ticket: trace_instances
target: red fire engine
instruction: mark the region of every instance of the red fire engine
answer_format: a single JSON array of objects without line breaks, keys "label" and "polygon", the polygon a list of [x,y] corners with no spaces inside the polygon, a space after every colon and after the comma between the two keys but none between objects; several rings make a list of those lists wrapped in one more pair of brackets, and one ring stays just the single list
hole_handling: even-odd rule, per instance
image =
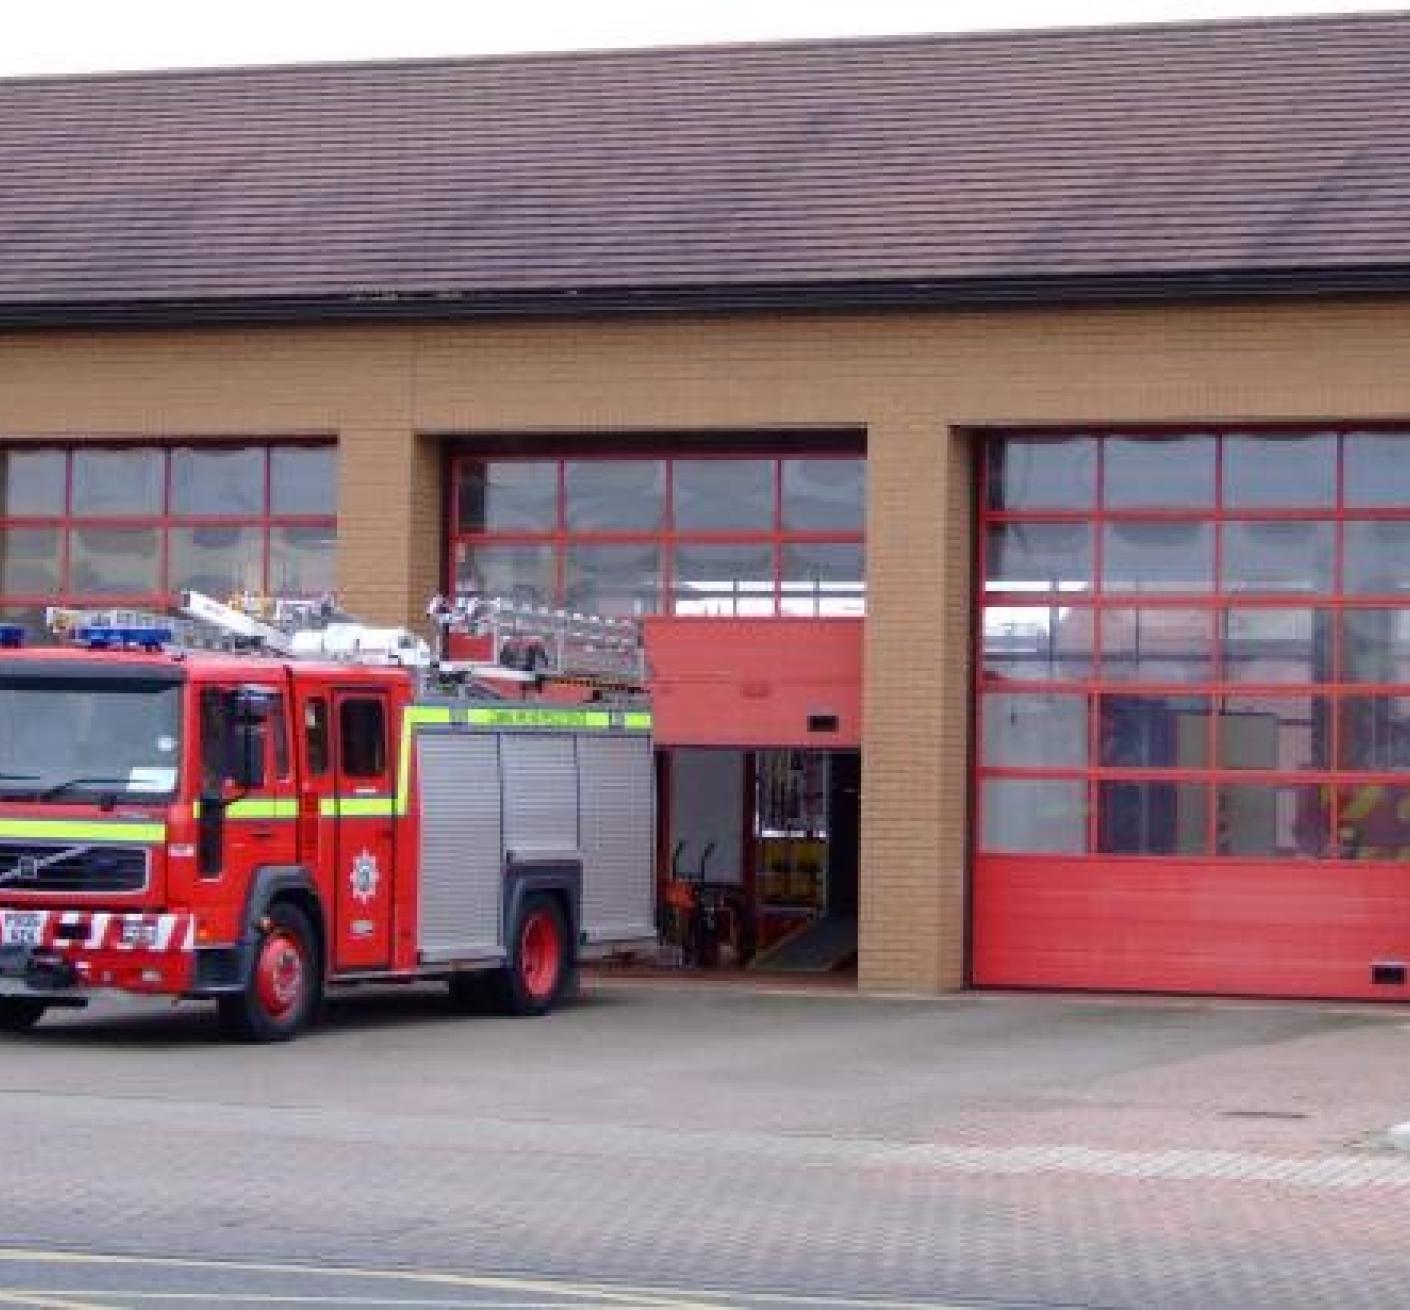
[{"label": "red fire engine", "polygon": [[[524,625],[512,644],[490,635],[482,665],[440,663],[417,637],[333,621],[301,632],[195,596],[185,611],[217,629],[218,645],[258,645],[260,652],[193,648],[206,634],[143,614],[62,615],[70,646],[15,650],[19,633],[0,633],[9,648],[0,653],[0,1029],[25,1030],[51,1008],[81,1005],[100,990],[215,1000],[225,1029],[253,1041],[286,1040],[315,1017],[327,988],[361,982],[443,978],[457,1005],[492,1003],[515,1014],[545,1013],[566,993],[582,958],[641,948],[654,939],[653,790],[649,710],[633,699],[605,698],[599,671],[594,699],[573,704],[486,697],[481,674],[496,672],[538,687],[556,671],[545,666],[574,619]],[[490,668],[499,643],[522,650],[526,641],[546,653],[533,670]]]}]

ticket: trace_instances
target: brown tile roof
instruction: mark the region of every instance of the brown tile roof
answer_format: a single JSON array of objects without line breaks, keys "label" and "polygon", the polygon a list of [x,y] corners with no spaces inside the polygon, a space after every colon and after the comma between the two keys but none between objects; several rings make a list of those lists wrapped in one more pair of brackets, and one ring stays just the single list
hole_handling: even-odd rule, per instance
[{"label": "brown tile roof", "polygon": [[645,303],[792,303],[893,294],[953,301],[1139,291],[1376,285],[1410,271],[1410,14],[1323,19],[415,62],[0,81],[0,320],[98,315],[103,307],[185,301],[184,313],[246,305],[462,312]]}]

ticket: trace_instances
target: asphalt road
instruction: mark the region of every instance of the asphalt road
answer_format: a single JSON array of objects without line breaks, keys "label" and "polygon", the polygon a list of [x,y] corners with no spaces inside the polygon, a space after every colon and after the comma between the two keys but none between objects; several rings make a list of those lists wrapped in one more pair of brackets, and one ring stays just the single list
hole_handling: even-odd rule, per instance
[{"label": "asphalt road", "polygon": [[453,1016],[435,990],[397,989],[335,1001],[325,1026],[288,1047],[225,1046],[205,1011],[116,1003],[50,1019],[29,1037],[0,1039],[0,1107],[6,1163],[0,1186],[0,1305],[67,1307],[278,1305],[729,1306],[1389,1306],[1407,1301],[1410,1157],[1385,1147],[1383,1129],[1410,1116],[1410,1013],[1402,1009],[996,996],[914,1001],[615,983],[590,986],[582,1002],[542,1021]]}]

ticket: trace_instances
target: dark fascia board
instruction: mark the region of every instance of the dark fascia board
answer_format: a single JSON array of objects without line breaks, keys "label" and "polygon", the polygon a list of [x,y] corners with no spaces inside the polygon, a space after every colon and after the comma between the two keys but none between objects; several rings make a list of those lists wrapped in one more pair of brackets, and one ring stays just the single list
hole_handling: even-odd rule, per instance
[{"label": "dark fascia board", "polygon": [[221,297],[108,301],[0,302],[0,329],[150,327],[390,321],[415,322],[526,318],[567,318],[629,314],[796,312],[1068,307],[1084,305],[1396,294],[1410,291],[1410,265],[1309,268],[877,281],[873,280],[648,287],[535,289],[491,292],[374,292],[329,295]]}]

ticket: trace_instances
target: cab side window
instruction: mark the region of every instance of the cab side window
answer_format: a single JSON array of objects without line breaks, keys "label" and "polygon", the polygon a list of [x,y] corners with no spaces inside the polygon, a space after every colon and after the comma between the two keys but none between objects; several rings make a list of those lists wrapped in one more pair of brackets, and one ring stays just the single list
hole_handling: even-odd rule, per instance
[{"label": "cab side window", "polygon": [[324,775],[328,772],[330,764],[328,707],[326,699],[315,696],[304,703],[303,718],[306,756],[309,773],[314,776]]},{"label": "cab side window", "polygon": [[221,688],[202,689],[200,705],[201,761],[201,786],[204,795],[224,795],[227,784],[240,779],[243,761],[247,759],[254,765],[249,784],[253,789],[266,786],[269,719],[237,722],[232,714],[230,692]]},{"label": "cab side window", "polygon": [[341,770],[348,778],[380,778],[385,774],[387,766],[386,736],[383,705],[380,700],[348,698],[340,703]]},{"label": "cab side window", "polygon": [[285,711],[284,696],[277,695],[272,698],[270,718],[273,735],[274,775],[277,780],[288,780],[291,773],[289,732]]}]

